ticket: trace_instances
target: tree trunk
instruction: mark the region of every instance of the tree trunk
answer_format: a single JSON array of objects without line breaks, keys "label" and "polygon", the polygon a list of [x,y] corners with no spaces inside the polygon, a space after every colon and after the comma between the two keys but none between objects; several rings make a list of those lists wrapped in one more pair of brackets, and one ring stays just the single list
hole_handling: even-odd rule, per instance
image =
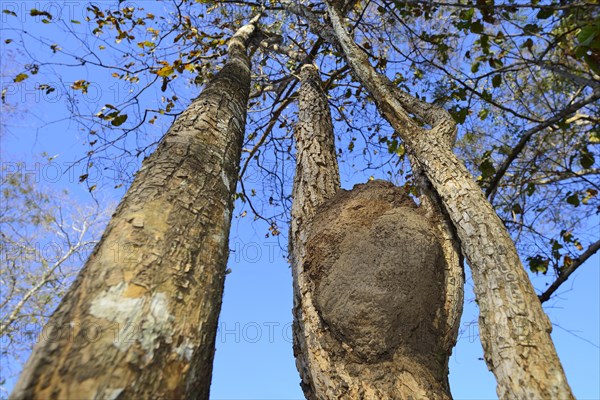
[{"label": "tree trunk", "polygon": [[385,182],[374,182],[356,187],[350,192],[338,189],[339,179],[331,118],[326,97],[321,88],[317,69],[309,65],[302,67],[298,124],[295,134],[297,147],[290,240],[292,267],[294,278],[294,350],[305,396],[310,399],[343,398],[347,399],[450,398],[448,382],[448,358],[456,339],[462,304],[462,271],[454,237],[439,222],[437,211],[432,206],[417,208],[404,191]]},{"label": "tree trunk", "polygon": [[[307,330],[321,325],[319,316],[311,301],[302,294],[311,293],[302,268],[306,252],[306,245],[309,226],[319,207],[335,195],[340,186],[340,180],[334,140],[334,134],[330,111],[326,96],[322,89],[318,71],[313,65],[307,64],[301,67],[300,78],[301,85],[298,98],[298,119],[294,134],[296,146],[296,170],[293,185],[291,219],[289,238],[290,259],[292,266],[294,293],[293,323],[294,345],[294,355],[302,380],[301,385],[306,397],[310,399],[315,398],[309,363],[309,352],[319,349],[319,338],[315,337],[309,344]],[[316,334],[321,336],[321,331]]]},{"label": "tree trunk", "polygon": [[85,399],[150,398],[161,399],[189,398],[208,399],[217,323],[221,305],[228,251],[228,238],[245,124],[246,110],[250,87],[250,62],[246,48],[256,29],[257,16],[230,39],[228,60],[222,69],[174,123],[154,153],[144,161],[131,187],[121,202],[102,237],[75,282],[46,326],[11,395],[11,399]]},{"label": "tree trunk", "polygon": [[[377,73],[346,31],[338,11],[328,2],[330,19],[338,42],[355,76],[372,95],[380,111],[409,147],[442,203],[456,230],[464,253],[472,269],[476,296],[480,309],[480,331],[486,362],[495,375],[498,383],[497,390],[499,398],[553,398],[568,399],[573,397],[550,336],[551,325],[539,302],[510,237],[507,231],[464,165],[454,154],[451,146],[456,130],[453,120],[445,110],[423,102],[398,89],[384,76]],[[414,119],[431,128],[422,128]]]}]

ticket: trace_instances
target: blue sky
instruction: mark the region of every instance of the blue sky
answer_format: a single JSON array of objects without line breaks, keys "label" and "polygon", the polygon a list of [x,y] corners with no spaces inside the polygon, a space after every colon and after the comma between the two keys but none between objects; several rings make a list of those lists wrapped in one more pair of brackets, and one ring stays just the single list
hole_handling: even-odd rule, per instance
[{"label": "blue sky", "polygon": [[[285,259],[285,238],[265,237],[266,225],[239,217],[243,208],[237,207],[230,237],[231,253],[229,263],[232,273],[227,276],[222,313],[220,318],[211,399],[302,399],[291,346],[292,296],[291,271]],[[12,72],[18,72],[18,64],[11,65],[5,56],[10,48],[2,42],[2,88],[8,88],[9,100],[18,106],[18,113],[9,120],[3,119],[10,129],[1,137],[0,152],[2,163],[20,161],[38,178],[41,184],[54,190],[68,189],[74,199],[81,202],[92,202],[86,187],[78,182],[78,177],[86,171],[80,164],[70,171],[65,168],[83,155],[88,148],[88,135],[69,119],[66,103],[70,83],[83,77],[72,70],[56,68],[52,74],[16,85],[12,83]],[[577,399],[600,399],[600,265],[597,254],[564,284],[557,297],[544,305],[555,327],[553,337],[568,378]],[[450,361],[450,379],[453,396],[457,399],[495,399],[495,381],[482,360],[482,352],[477,329],[477,314],[471,281],[467,272],[465,312],[461,324],[461,335]],[[128,87],[115,85],[115,81],[90,71],[85,78],[94,83],[94,92],[78,98],[80,108],[93,110],[99,104],[128,96]],[[104,175],[97,180],[99,198],[119,200],[124,189],[113,189],[112,172],[97,170]],[[370,174],[342,165],[342,186],[347,189],[368,179]],[[35,89],[35,82],[56,81],[61,78],[62,88],[52,96],[45,96]],[[52,37],[51,31],[40,30],[40,24],[29,18],[23,18],[24,27],[30,31]],[[38,157],[43,152],[58,156],[51,167]],[[167,129],[169,120],[160,120],[155,131],[146,132],[150,135]],[[24,11],[24,2],[2,1],[2,9],[8,4]],[[588,224],[600,234],[598,217]],[[63,174],[57,179],[50,175],[57,166]],[[190,88],[182,97],[192,97],[196,89]],[[536,286],[545,279],[535,278]]]}]

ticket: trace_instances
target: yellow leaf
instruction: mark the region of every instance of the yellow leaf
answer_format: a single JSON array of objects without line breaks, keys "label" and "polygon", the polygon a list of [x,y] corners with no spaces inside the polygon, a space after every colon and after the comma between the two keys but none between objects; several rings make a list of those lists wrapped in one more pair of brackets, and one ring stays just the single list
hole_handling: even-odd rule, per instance
[{"label": "yellow leaf", "polygon": [[89,86],[89,82],[88,82],[84,80],[77,80],[70,86],[75,90],[80,90],[84,93],[87,93],[87,90]]},{"label": "yellow leaf", "polygon": [[29,75],[25,73],[20,73],[14,78],[14,82],[16,82],[17,83],[22,81],[29,77]]},{"label": "yellow leaf", "polygon": [[174,72],[174,70],[172,66],[171,65],[167,65],[157,71],[156,73],[157,75],[162,77],[166,77],[173,74]]}]

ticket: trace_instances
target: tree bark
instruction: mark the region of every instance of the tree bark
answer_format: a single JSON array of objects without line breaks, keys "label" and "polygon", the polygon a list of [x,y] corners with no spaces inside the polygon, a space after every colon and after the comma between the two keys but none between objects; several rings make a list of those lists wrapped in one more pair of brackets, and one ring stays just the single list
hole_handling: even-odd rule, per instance
[{"label": "tree bark", "polygon": [[[360,185],[350,192],[339,190],[339,178],[332,125],[327,99],[321,88],[318,72],[312,65],[305,65],[300,73],[299,112],[296,132],[296,175],[294,181],[290,249],[294,282],[294,352],[305,395],[308,399],[377,399],[414,398],[446,399],[451,397],[448,382],[448,359],[456,340],[462,307],[463,280],[460,256],[454,235],[440,220],[441,215],[427,199],[419,210],[402,190],[382,181]],[[440,259],[418,253],[442,254]],[[337,302],[345,293],[351,293],[345,301]],[[429,230],[420,241],[414,239]],[[387,231],[384,239],[379,232]]]},{"label": "tree bark", "polygon": [[149,398],[162,399],[189,398],[208,399],[211,379],[217,321],[220,310],[228,252],[228,238],[245,124],[247,102],[250,88],[250,60],[247,54],[247,47],[256,30],[257,16],[230,38],[228,59],[223,68],[173,124],[153,154],[144,161],[131,187],[121,202],[102,237],[75,282],[46,326],[11,395],[11,399],[98,399]]},{"label": "tree bark", "polygon": [[289,239],[290,259],[292,267],[294,290],[293,326],[294,340],[294,352],[296,363],[302,379],[301,385],[306,397],[310,399],[315,398],[311,375],[309,352],[319,351],[320,347],[318,338],[308,343],[308,329],[321,326],[320,319],[312,302],[303,295],[303,291],[308,293],[306,278],[302,268],[306,252],[306,244],[310,223],[318,208],[335,195],[340,186],[339,172],[335,148],[333,128],[329,106],[326,96],[322,89],[318,70],[309,63],[301,67],[300,78],[301,85],[298,95],[298,120],[294,134],[296,146],[296,168],[292,195],[293,199]]},{"label": "tree bark", "polygon": [[[568,399],[573,397],[550,336],[551,325],[539,302],[510,237],[504,226],[462,162],[452,152],[452,144],[456,130],[455,124],[449,114],[444,110],[415,98],[397,88],[384,75],[378,74],[347,32],[340,15],[331,2],[327,2],[330,19],[337,41],[356,78],[372,95],[380,111],[409,147],[442,203],[456,230],[464,253],[472,269],[476,296],[480,309],[480,331],[486,363],[497,379],[497,393],[500,398],[553,398]],[[430,129],[422,128],[420,124],[428,125]]]}]

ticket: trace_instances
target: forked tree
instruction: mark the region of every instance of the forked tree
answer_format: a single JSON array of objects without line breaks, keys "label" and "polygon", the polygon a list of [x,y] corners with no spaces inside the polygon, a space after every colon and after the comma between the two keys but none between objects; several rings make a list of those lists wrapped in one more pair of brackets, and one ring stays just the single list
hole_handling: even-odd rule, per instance
[{"label": "forked tree", "polygon": [[346,59],[355,76],[371,94],[382,114],[401,137],[436,193],[453,224],[461,243],[462,251],[472,269],[476,296],[480,310],[480,329],[485,359],[498,382],[497,392],[500,398],[573,398],[572,394],[550,335],[551,325],[539,302],[507,230],[461,160],[452,151],[456,130],[455,120],[442,108],[425,102],[399,89],[385,75],[377,73],[364,53],[349,35],[337,3],[327,2],[332,31],[327,36],[332,38]]},{"label": "forked tree", "polygon": [[294,347],[305,396],[310,399],[335,398],[391,399],[396,398],[451,398],[448,382],[448,360],[456,339],[462,309],[463,277],[457,243],[433,199],[425,193],[418,209],[404,189],[377,181],[346,191],[339,188],[339,176],[333,127],[328,101],[317,68],[306,64],[301,70],[298,97],[298,120],[295,131],[296,149],[296,174],[294,179],[292,216],[289,240],[294,284]]}]

